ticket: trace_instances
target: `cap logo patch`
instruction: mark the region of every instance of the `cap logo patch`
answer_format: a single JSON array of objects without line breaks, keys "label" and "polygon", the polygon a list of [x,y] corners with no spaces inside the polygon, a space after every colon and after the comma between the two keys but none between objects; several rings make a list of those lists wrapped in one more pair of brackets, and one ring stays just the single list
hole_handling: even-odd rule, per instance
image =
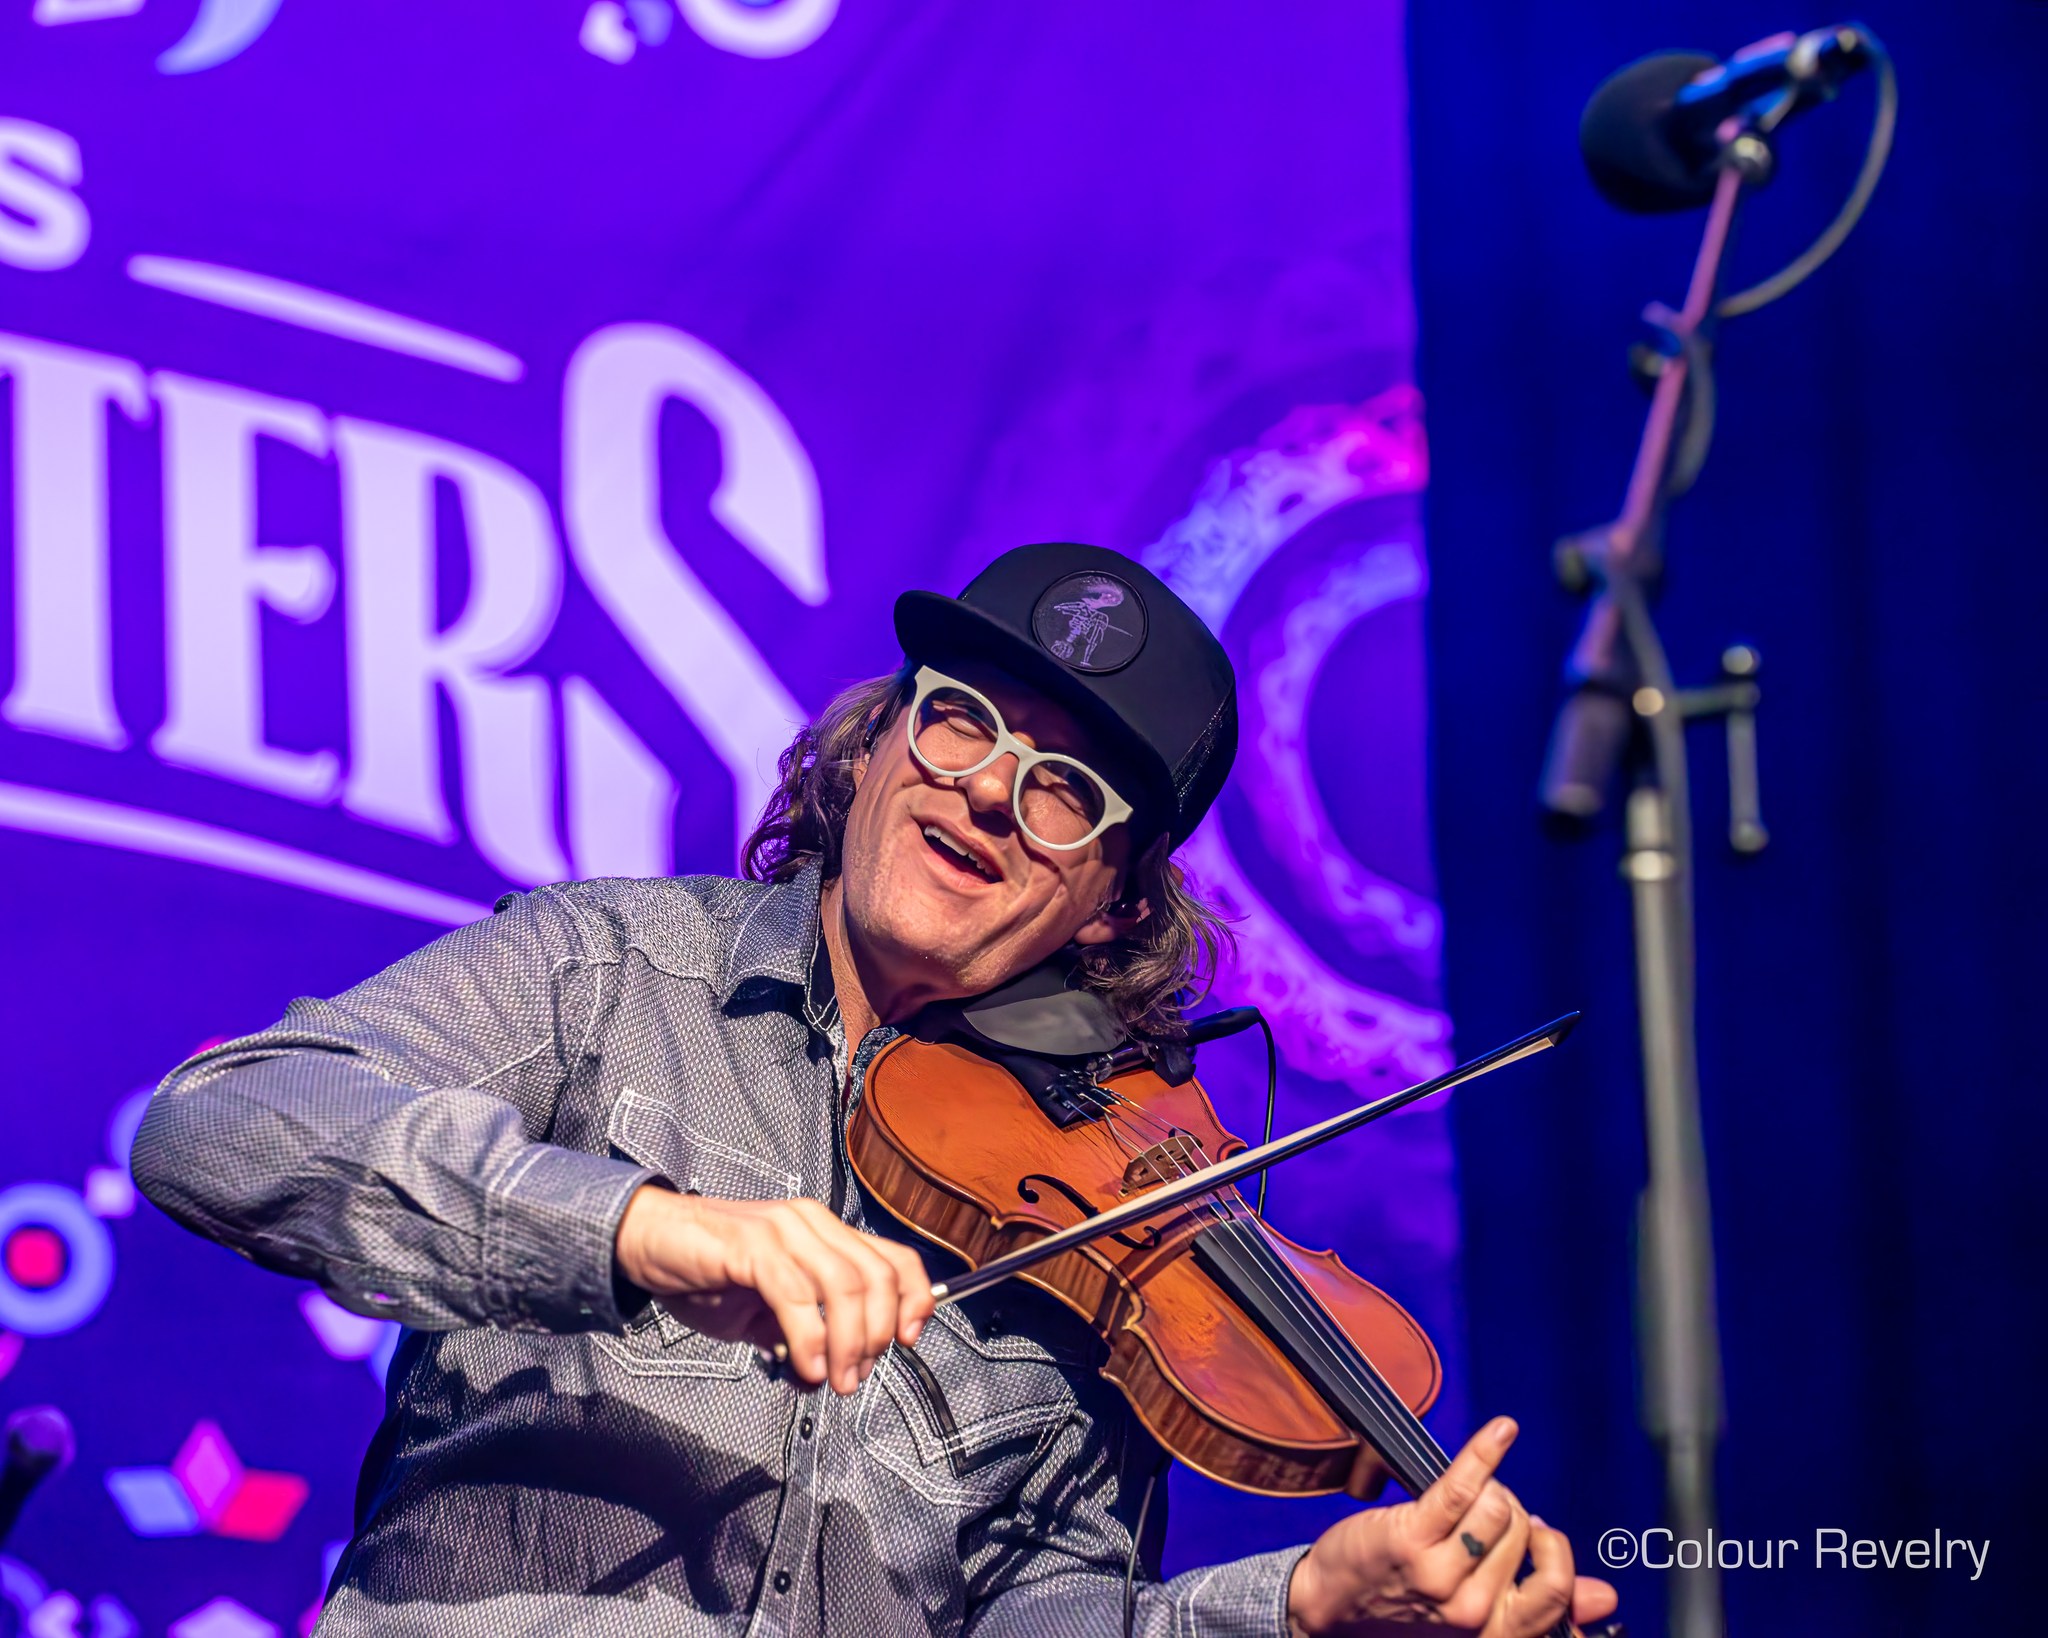
[{"label": "cap logo patch", "polygon": [[1070,575],[1054,583],[1039,597],[1032,615],[1032,631],[1039,644],[1068,667],[1080,672],[1103,673],[1117,670],[1134,659],[1144,645],[1148,628],[1144,607],[1135,589],[1116,576],[1094,571]]}]

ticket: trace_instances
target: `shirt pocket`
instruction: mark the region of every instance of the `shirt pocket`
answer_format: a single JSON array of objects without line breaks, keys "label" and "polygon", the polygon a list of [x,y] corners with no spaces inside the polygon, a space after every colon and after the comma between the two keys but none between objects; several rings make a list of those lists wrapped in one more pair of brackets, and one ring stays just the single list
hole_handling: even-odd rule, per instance
[{"label": "shirt pocket", "polygon": [[733,1200],[763,1200],[791,1198],[799,1192],[799,1175],[687,1125],[670,1102],[622,1087],[609,1118],[606,1137],[616,1152],[656,1170],[683,1192]]},{"label": "shirt pocket", "polygon": [[1068,1373],[1076,1364],[1030,1335],[979,1329],[956,1305],[938,1308],[913,1351],[892,1345],[864,1385],[856,1407],[856,1431],[865,1459],[887,1469],[924,1500],[941,1508],[983,1512],[1014,1492],[1065,1425],[1080,1412]]},{"label": "shirt pocket", "polygon": [[[683,1191],[721,1199],[756,1200],[792,1198],[798,1191],[799,1176],[692,1127],[667,1102],[623,1087],[608,1119],[607,1138],[615,1153],[649,1167]],[[756,1369],[752,1344],[714,1339],[684,1324],[658,1302],[651,1302],[628,1324],[623,1335],[595,1337],[597,1349],[628,1373],[638,1377],[740,1379]]]}]

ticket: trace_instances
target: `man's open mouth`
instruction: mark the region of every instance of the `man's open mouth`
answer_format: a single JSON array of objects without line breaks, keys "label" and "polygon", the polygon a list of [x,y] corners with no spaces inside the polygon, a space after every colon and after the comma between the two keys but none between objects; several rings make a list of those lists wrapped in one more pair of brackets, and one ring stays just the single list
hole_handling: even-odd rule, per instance
[{"label": "man's open mouth", "polygon": [[933,851],[957,868],[981,880],[992,882],[999,879],[984,863],[936,825],[926,824],[923,828],[924,838]]}]

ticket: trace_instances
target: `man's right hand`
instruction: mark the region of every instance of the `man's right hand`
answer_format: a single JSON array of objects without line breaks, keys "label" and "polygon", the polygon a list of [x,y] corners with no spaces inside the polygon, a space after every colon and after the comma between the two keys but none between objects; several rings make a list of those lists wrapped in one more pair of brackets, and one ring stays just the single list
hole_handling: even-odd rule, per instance
[{"label": "man's right hand", "polygon": [[913,1344],[934,1309],[929,1277],[913,1249],[854,1230],[813,1199],[749,1202],[709,1199],[647,1184],[631,1198],[616,1235],[618,1270],[698,1331],[730,1340],[749,1340],[766,1349],[781,1341],[797,1374],[812,1385],[828,1382],[840,1394],[854,1393],[892,1340]]}]

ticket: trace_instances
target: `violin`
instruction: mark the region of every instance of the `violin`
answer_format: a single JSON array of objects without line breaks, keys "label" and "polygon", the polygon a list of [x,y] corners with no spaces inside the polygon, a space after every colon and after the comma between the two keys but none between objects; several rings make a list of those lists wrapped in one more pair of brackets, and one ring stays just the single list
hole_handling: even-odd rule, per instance
[{"label": "violin", "polygon": [[1427,1335],[1401,1305],[1328,1252],[1307,1249],[1267,1226],[1235,1188],[1235,1179],[1398,1107],[1561,1040],[1576,1014],[1418,1086],[1253,1151],[1223,1127],[1185,1052],[1145,1053],[1122,1041],[1097,998],[1038,981],[1038,994],[981,1006],[930,1008],[872,1058],[846,1128],[848,1160],[874,1199],[921,1237],[956,1254],[971,1272],[934,1290],[945,1301],[1012,1276],[1046,1291],[1091,1324],[1109,1351],[1099,1369],[1170,1455],[1223,1484],[1265,1495],[1376,1494],[1390,1475],[1417,1496],[1447,1469],[1450,1458],[1418,1419],[1440,1392],[1442,1364]]}]

